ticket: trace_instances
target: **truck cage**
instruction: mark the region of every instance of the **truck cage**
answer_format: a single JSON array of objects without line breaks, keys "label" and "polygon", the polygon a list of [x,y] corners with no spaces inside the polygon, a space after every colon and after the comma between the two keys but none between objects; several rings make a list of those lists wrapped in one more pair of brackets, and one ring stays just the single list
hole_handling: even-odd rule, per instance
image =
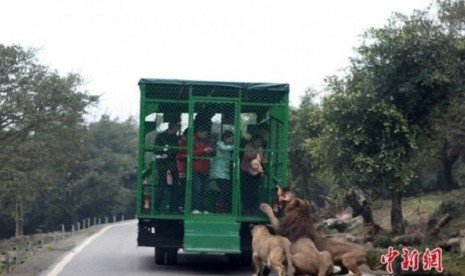
[{"label": "truck cage", "polygon": [[[155,260],[157,264],[176,264],[178,248],[193,253],[222,253],[230,255],[230,261],[248,264],[251,260],[251,237],[249,227],[250,223],[265,223],[266,219],[259,209],[260,202],[272,203],[275,199],[274,186],[287,186],[289,84],[261,83],[219,82],[155,79],[140,79],[139,83],[140,93],[139,148],[137,195],[137,216],[139,220],[138,245],[156,247]],[[260,154],[263,172],[257,175],[249,174],[244,169],[249,163],[243,159],[250,156],[251,149]],[[213,152],[199,154],[199,148],[215,147]],[[261,140],[261,147],[252,147],[255,140]],[[166,135],[173,128],[174,136]],[[223,137],[232,137],[227,144]],[[202,132],[208,136],[201,140]],[[224,153],[220,149],[230,146]],[[185,137],[180,143],[183,132]]]}]

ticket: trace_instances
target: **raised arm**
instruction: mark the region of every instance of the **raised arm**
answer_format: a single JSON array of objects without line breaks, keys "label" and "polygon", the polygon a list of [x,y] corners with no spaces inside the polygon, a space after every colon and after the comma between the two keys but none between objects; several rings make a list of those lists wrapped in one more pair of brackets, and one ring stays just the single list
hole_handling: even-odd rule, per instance
[{"label": "raised arm", "polygon": [[220,141],[220,142],[217,143],[217,149],[218,149],[222,151],[232,151],[234,149],[234,145],[229,145],[225,143]]}]

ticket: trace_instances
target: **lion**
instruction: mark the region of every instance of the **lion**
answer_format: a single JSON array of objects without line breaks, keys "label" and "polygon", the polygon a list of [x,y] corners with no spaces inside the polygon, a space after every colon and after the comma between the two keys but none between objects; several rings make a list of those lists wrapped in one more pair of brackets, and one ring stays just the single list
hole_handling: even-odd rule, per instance
[{"label": "lion", "polygon": [[299,238],[297,241],[291,244],[291,251],[293,264],[296,270],[300,273],[307,275],[307,274],[320,276],[324,276],[333,274],[334,267],[331,255],[328,251],[318,251],[314,244],[312,240],[308,238]]},{"label": "lion", "polygon": [[336,274],[347,274],[350,270],[354,275],[361,276],[362,274],[357,267],[365,263],[373,270],[377,270],[383,266],[375,267],[362,247],[355,244],[333,240],[319,235],[315,229],[311,215],[310,203],[306,200],[295,197],[286,197],[287,203],[284,212],[284,217],[279,221],[274,214],[272,209],[268,204],[264,203],[260,206],[261,210],[266,214],[277,233],[286,237],[293,243],[299,239],[304,237],[309,238],[313,241],[316,247],[320,251],[327,251],[331,254],[334,264],[341,267],[341,271]]},{"label": "lion", "polygon": [[[263,275],[263,272],[265,265],[274,269],[278,274],[280,276],[288,275],[289,276],[294,275],[295,271],[292,261],[290,248],[291,244],[287,238],[277,235],[271,235],[265,225],[254,225],[251,230],[253,255],[252,255],[255,271],[254,276],[259,275]],[[285,269],[287,266],[287,275]]]}]

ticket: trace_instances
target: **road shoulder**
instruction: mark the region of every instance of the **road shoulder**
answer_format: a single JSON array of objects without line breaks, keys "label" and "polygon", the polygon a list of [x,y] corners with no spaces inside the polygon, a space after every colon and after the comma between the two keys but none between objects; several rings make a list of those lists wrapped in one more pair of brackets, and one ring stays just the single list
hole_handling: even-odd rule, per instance
[{"label": "road shoulder", "polygon": [[23,276],[27,276],[46,275],[50,269],[54,267],[65,255],[87,239],[88,238],[108,225],[96,225],[84,230],[77,232],[73,235],[62,240],[58,240],[53,244],[48,245],[30,257],[23,263],[15,267],[13,271],[9,272],[8,275]]}]

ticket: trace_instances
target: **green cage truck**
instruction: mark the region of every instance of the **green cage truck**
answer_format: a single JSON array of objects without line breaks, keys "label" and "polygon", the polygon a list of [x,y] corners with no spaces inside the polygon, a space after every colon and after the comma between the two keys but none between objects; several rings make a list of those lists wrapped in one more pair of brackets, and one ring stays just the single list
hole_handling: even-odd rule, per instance
[{"label": "green cage truck", "polygon": [[138,233],[137,241],[139,246],[155,247],[155,263],[160,264],[176,264],[180,248],[186,253],[225,254],[233,264],[250,265],[252,255],[250,224],[266,222],[266,218],[260,211],[259,206],[261,202],[273,203],[276,196],[275,185],[287,186],[288,112],[289,84],[262,83],[218,82],[157,79],[141,79],[139,83],[140,93],[140,114],[137,201]]}]

